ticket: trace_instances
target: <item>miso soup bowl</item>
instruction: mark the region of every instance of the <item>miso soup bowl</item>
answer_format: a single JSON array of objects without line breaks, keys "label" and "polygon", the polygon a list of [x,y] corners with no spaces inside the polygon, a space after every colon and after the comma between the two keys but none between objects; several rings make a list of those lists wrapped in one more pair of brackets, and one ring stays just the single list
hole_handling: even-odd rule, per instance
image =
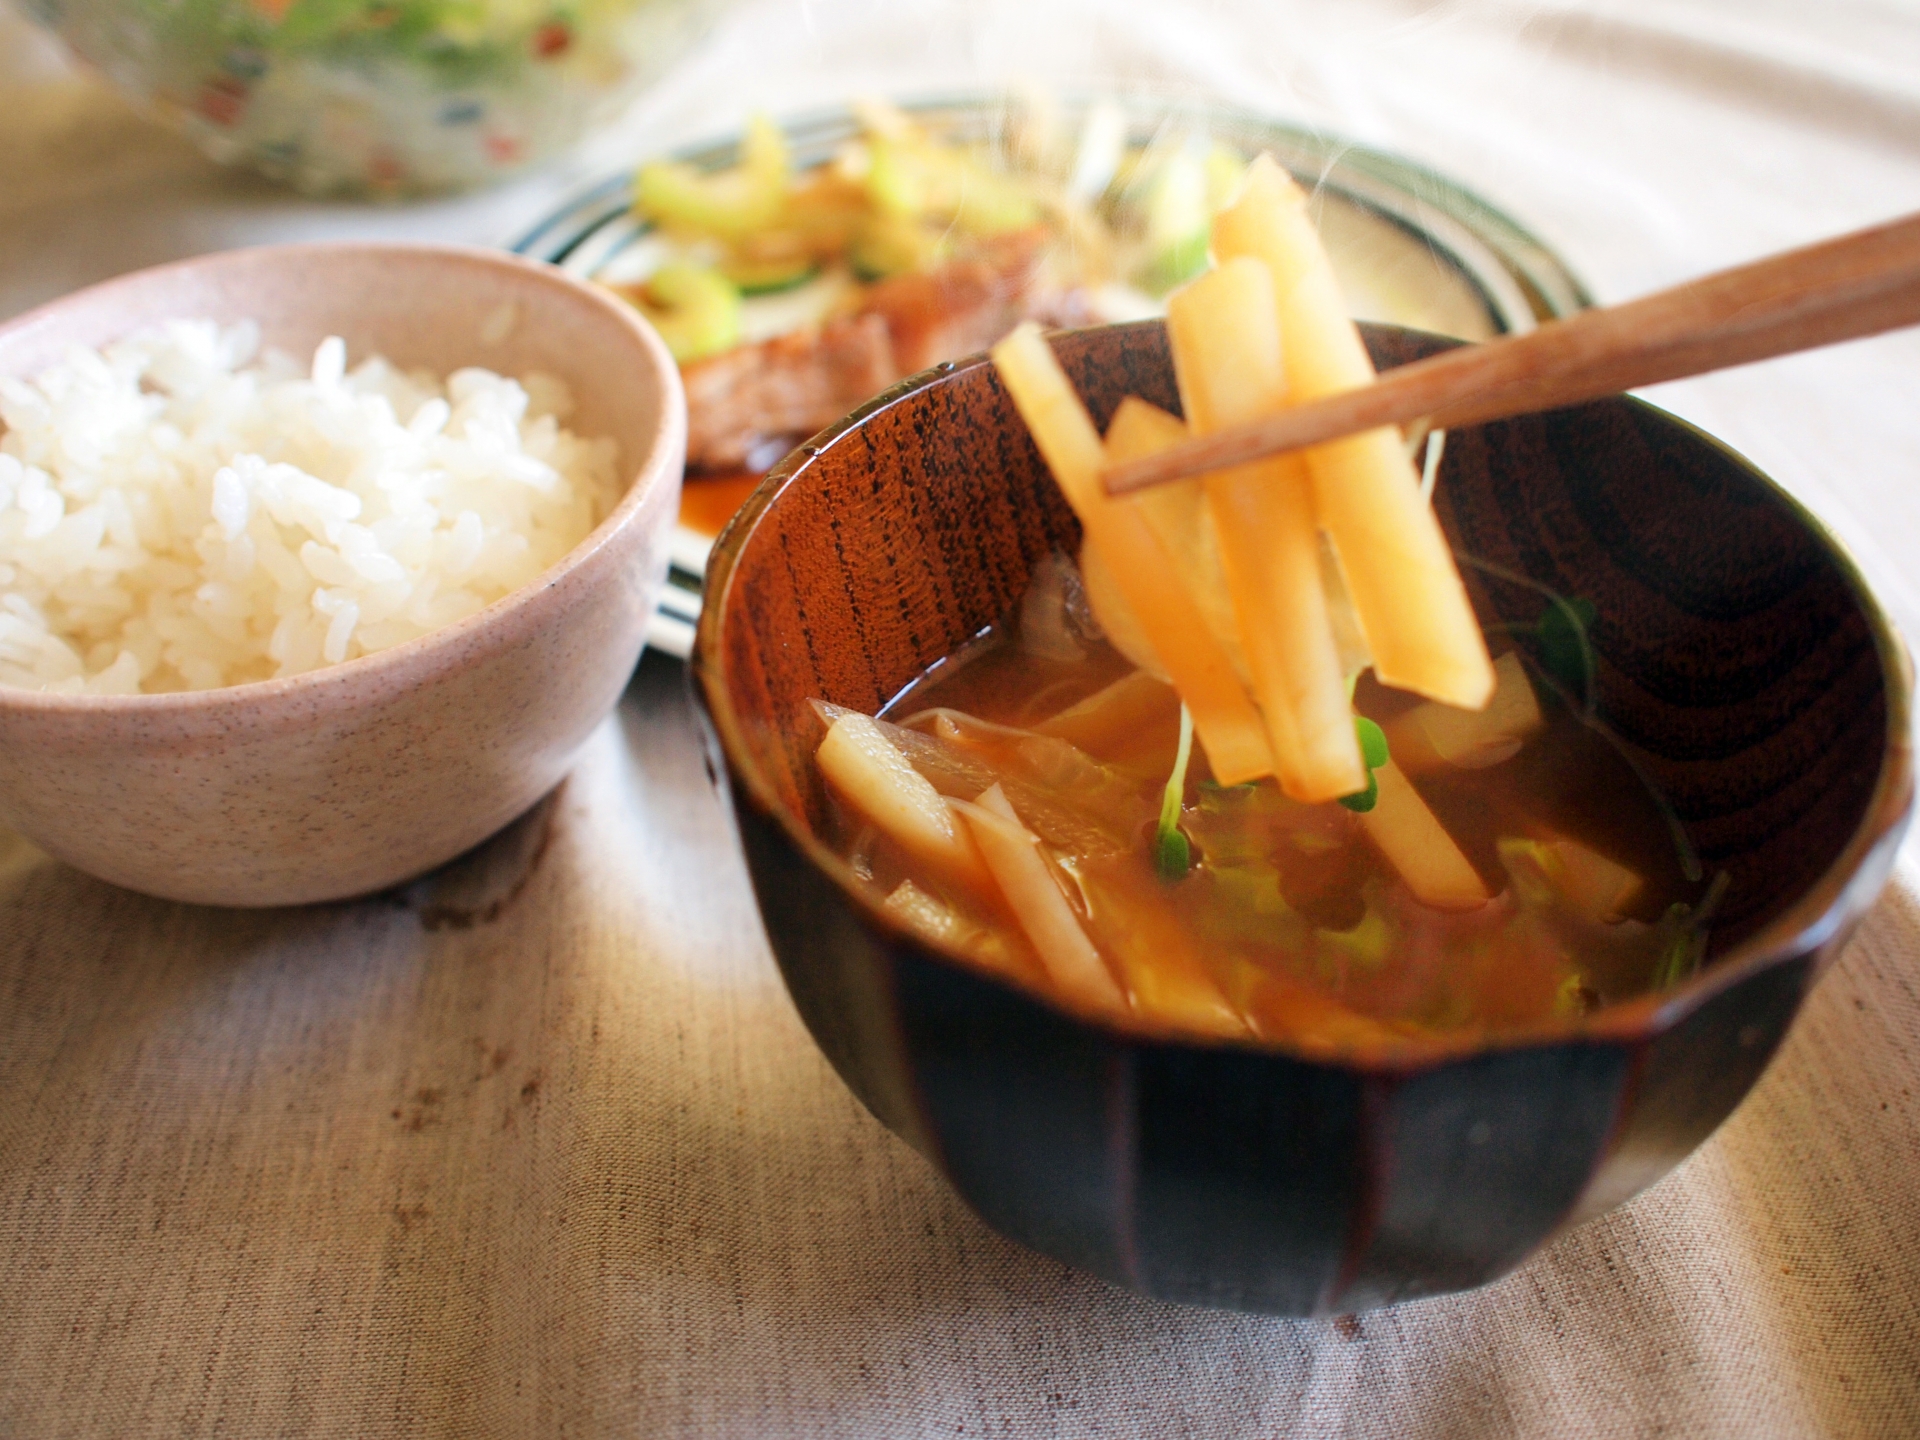
[{"label": "miso soup bowl", "polygon": [[538,579],[451,626],[370,656],[283,679],[191,693],[76,697],[0,686],[0,821],[81,870],[157,897],[234,906],[294,904],[364,894],[422,873],[471,847],[525,811],[564,776],[584,740],[617,701],[640,651],[665,567],[684,460],[686,421],[677,368],[659,338],[628,306],[547,266],[476,248],[332,243],[218,253],[108,281],[0,326],[0,376],[36,375],[74,344],[96,347],[168,318],[256,319],[265,345],[306,357],[329,334],[345,338],[352,364],[373,353],[442,375],[475,364],[512,376],[541,370],[565,380],[576,398],[571,430],[615,439],[623,494],[605,521]]},{"label": "miso soup bowl", "polygon": [[[774,472],[720,539],[693,665],[770,940],[799,1013],[842,1077],[878,1118],[918,1149],[993,1228],[1023,1244],[1152,1297],[1281,1314],[1339,1313],[1472,1287],[1503,1275],[1556,1233],[1621,1202],[1668,1171],[1724,1120],[1761,1074],[1813,983],[1882,886],[1912,807],[1908,663],[1853,566],[1815,522],[1771,482],[1708,437],[1645,404],[1619,398],[1451,434],[1436,496],[1453,546],[1485,563],[1466,572],[1484,623],[1537,621],[1541,586],[1594,601],[1598,712],[1678,814],[1707,869],[1731,876],[1704,969],[1679,987],[1522,1033],[1450,1037],[1362,1051],[1197,1042],[1098,1024],[893,924],[825,842],[812,696],[871,712],[1013,604],[1037,561],[1077,544],[1079,531],[988,364],[978,359],[911,379],[805,446]],[[1057,335],[1060,358],[1103,424],[1123,393],[1178,406],[1163,329],[1155,322]],[[1400,363],[1448,342],[1376,329],[1368,339],[1381,365]]]}]

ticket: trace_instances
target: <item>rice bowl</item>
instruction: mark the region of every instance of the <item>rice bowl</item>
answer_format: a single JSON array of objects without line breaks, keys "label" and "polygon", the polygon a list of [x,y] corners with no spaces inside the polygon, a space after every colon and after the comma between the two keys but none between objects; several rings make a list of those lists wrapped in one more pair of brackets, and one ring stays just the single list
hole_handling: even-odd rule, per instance
[{"label": "rice bowl", "polygon": [[256,318],[263,345],[310,356],[328,335],[342,335],[355,355],[386,354],[397,368],[443,375],[478,366],[500,375],[553,374],[574,394],[573,429],[614,444],[616,501],[593,530],[530,581],[459,620],[344,663],[213,690],[124,695],[62,694],[0,685],[0,820],[58,857],[104,879],[155,895],[221,905],[288,904],[363,894],[417,875],[467,849],[523,812],[564,777],[580,747],[618,699],[640,650],[664,570],[685,445],[684,402],[670,356],[652,330],[628,309],[549,267],[469,247],[345,244],[269,247],[217,254],[113,280],[0,326],[0,376],[37,376],[79,346],[96,348],[185,314],[229,325]]}]

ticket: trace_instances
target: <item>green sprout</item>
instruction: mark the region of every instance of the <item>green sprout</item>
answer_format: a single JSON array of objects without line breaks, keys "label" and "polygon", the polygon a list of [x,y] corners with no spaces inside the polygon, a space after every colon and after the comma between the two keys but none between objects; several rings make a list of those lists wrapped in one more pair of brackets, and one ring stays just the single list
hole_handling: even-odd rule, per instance
[{"label": "green sprout", "polygon": [[1366,813],[1374,808],[1378,799],[1378,781],[1374,772],[1387,763],[1389,756],[1388,742],[1381,728],[1373,721],[1363,716],[1355,716],[1355,725],[1363,759],[1368,771],[1368,785],[1364,791],[1339,798],[1338,803],[1356,813]]},{"label": "green sprout", "polygon": [[1592,721],[1597,673],[1597,653],[1590,636],[1599,614],[1592,599],[1562,596],[1534,578],[1464,552],[1456,557],[1460,563],[1504,582],[1528,589],[1544,597],[1548,606],[1535,623],[1499,623],[1486,627],[1489,633],[1505,633],[1533,640],[1539,646],[1539,667],[1557,683],[1566,697],[1579,702],[1585,720]]},{"label": "green sprout", "polygon": [[1695,974],[1704,962],[1708,938],[1708,924],[1725,893],[1730,880],[1725,870],[1716,873],[1700,900],[1693,907],[1679,902],[1670,906],[1661,924],[1666,933],[1664,946],[1653,976],[1653,987],[1661,990],[1677,984]]},{"label": "green sprout", "polygon": [[1568,599],[1555,597],[1536,625],[1535,634],[1540,645],[1542,664],[1570,693],[1584,698],[1590,695],[1595,669],[1595,655],[1589,636],[1598,613],[1592,601],[1583,597]]},{"label": "green sprout", "polygon": [[1186,776],[1192,750],[1193,726],[1190,712],[1184,704],[1181,708],[1179,737],[1175,763],[1165,789],[1154,844],[1154,866],[1162,878],[1172,881],[1185,877],[1191,866],[1191,848],[1187,837],[1177,824],[1184,800]]}]

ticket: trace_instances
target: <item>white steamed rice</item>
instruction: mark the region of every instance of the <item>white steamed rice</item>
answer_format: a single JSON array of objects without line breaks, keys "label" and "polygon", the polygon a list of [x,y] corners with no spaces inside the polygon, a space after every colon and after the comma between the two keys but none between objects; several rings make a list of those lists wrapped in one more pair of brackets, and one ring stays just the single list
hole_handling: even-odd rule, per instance
[{"label": "white steamed rice", "polygon": [[614,443],[578,438],[562,427],[573,400],[561,381],[535,373],[518,380],[466,368],[445,379],[400,371],[377,355],[347,372],[342,341],[325,340],[307,370],[275,351],[254,362],[258,327],[178,320],[96,351],[77,349],[32,381],[0,378],[0,683],[49,691],[118,694],[206,689],[300,673],[387,648],[458,620],[533,579],[583,539],[617,502]]}]

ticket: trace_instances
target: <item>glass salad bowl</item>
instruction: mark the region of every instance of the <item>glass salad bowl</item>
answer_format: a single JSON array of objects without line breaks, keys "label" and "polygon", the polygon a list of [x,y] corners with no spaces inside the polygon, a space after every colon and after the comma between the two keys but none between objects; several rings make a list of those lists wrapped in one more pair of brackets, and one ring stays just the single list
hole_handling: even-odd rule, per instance
[{"label": "glass salad bowl", "polygon": [[562,150],[685,51],[719,0],[22,0],[26,10],[136,101],[179,127],[216,161],[249,165],[311,193],[402,195],[452,191],[490,183]]}]

